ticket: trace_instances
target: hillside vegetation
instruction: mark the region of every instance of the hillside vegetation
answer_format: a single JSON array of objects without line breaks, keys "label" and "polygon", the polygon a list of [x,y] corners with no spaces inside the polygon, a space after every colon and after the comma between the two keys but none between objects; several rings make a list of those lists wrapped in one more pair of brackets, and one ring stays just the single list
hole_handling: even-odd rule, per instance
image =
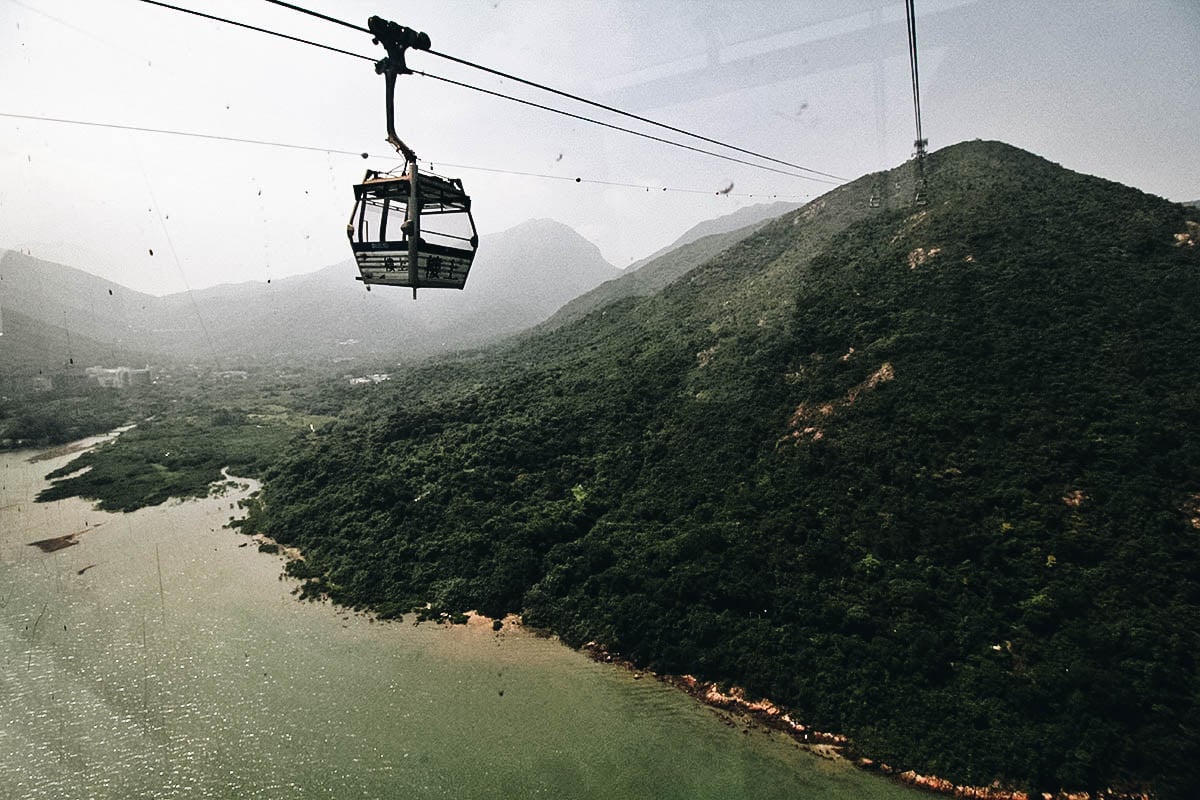
[{"label": "hillside vegetation", "polygon": [[[1004,144],[973,141],[929,156],[930,206],[913,208],[907,167],[851,183],[767,225],[651,296],[621,298],[555,330],[497,349],[438,362],[394,381],[266,472],[266,487],[249,525],[306,553],[289,567],[313,592],[388,615],[517,612],[577,645],[593,639],[648,668],[737,684],[786,706],[807,725],[848,734],[864,756],[971,785],[1002,784],[1039,790],[1146,787],[1162,797],[1192,797],[1200,788],[1200,562],[1200,392],[1194,371],[1200,346],[1200,248],[1177,238],[1197,212],[1104,180],[1076,174]],[[866,201],[880,182],[894,189],[877,210]]]}]

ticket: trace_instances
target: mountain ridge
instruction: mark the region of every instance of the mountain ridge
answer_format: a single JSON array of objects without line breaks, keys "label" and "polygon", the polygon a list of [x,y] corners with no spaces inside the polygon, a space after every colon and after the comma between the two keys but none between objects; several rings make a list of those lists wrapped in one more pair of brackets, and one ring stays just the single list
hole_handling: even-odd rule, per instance
[{"label": "mountain ridge", "polygon": [[[284,358],[323,361],[350,356],[366,360],[398,355],[415,358],[457,347],[475,346],[540,322],[573,297],[620,272],[603,258],[596,246],[562,223],[541,219],[484,237],[469,287],[449,298],[427,290],[416,303],[399,291],[364,292],[351,259],[313,272],[265,283],[254,280],[153,297],[72,267],[52,264],[11,250],[0,256],[0,301],[7,310],[17,309],[43,326],[64,327],[76,336],[97,341],[113,352],[159,353],[163,358],[201,359],[216,364],[232,360]],[[536,290],[528,290],[540,273],[553,275],[555,280],[539,280]]]},{"label": "mountain ridge", "polygon": [[[1080,174],[1003,143],[975,141],[932,152],[925,162],[928,205],[914,206],[912,163],[855,180],[768,224],[648,295],[617,298],[547,331],[405,370],[346,408],[340,420],[294,444],[264,476],[264,491],[243,527],[303,550],[287,571],[305,581],[303,592],[390,616],[453,618],[470,609],[497,618],[513,611],[575,645],[596,642],[642,668],[744,687],[750,697],[767,697],[813,729],[845,733],[860,756],[962,785],[1051,793],[1063,790],[1190,798],[1200,789],[1200,733],[1192,723],[1200,708],[1200,400],[1192,368],[1200,343],[1200,250],[1190,245],[1196,211],[1115,183]],[[64,492],[88,483],[85,473],[55,485]]]},{"label": "mountain ridge", "polygon": [[[1196,297],[1196,252],[1173,244],[1186,219],[1184,208],[1115,183],[1077,174],[1000,142],[969,142],[932,153],[927,160],[929,206],[912,207],[912,165],[856,180],[773,222],[650,296],[619,299],[543,335],[422,370],[381,392],[376,406],[270,472],[254,527],[307,555],[289,568],[315,593],[387,614],[480,611],[493,617],[516,611],[574,644],[597,641],[644,667],[745,686],[752,695],[770,697],[819,729],[845,732],[871,758],[977,787],[999,783],[1035,791],[1124,789],[1184,798],[1200,779],[1187,756],[1197,745],[1185,723],[1200,693],[1189,653],[1200,649],[1196,542],[1189,532],[1188,497],[1200,497],[1200,400],[1183,364],[1200,344],[1200,328],[1185,299]],[[878,210],[867,202],[880,183],[890,188]],[[370,476],[349,487],[337,475]]]},{"label": "mountain ridge", "polygon": [[624,298],[650,295],[758,230],[772,220],[800,206],[793,203],[778,202],[747,207],[728,215],[693,226],[670,245],[628,267],[622,275],[606,282],[566,303],[547,320],[535,328],[533,332],[546,332],[578,319],[607,304]]},{"label": "mountain ridge", "polygon": [[685,231],[670,244],[631,264],[625,271],[635,270],[672,251],[708,236],[724,234],[763,224],[784,214],[802,207],[804,203],[784,201],[776,201],[772,203],[761,203],[743,207],[731,213],[698,223]]}]

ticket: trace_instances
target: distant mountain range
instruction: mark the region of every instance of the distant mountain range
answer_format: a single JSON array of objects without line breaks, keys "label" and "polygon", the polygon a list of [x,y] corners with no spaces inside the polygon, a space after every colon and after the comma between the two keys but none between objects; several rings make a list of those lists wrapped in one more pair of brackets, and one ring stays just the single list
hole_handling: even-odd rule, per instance
[{"label": "distant mountain range", "polygon": [[753,233],[771,220],[800,207],[794,203],[777,202],[770,204],[758,204],[695,226],[686,232],[670,245],[633,264],[620,276],[602,284],[567,303],[537,330],[546,331],[581,318],[592,311],[620,299],[651,295]]},{"label": "distant mountain range", "polygon": [[731,233],[749,228],[757,229],[767,222],[802,207],[803,203],[778,201],[772,203],[751,205],[717,218],[700,223],[687,230],[672,243],[630,266],[626,271],[634,271],[670,252],[706,237]]},{"label": "distant mountain range", "polygon": [[41,261],[10,251],[0,261],[0,303],[7,315],[15,311],[46,327],[42,340],[66,342],[68,331],[79,340],[82,354],[94,359],[94,349],[82,347],[85,338],[101,344],[97,355],[123,356],[135,350],[206,361],[286,357],[325,360],[338,357],[389,354],[421,356],[446,349],[481,343],[539,322],[572,297],[619,273],[594,246],[565,225],[542,219],[481,239],[480,252],[467,290],[452,293],[424,291],[415,302],[406,290],[364,291],[351,260],[312,273],[273,281],[223,285],[157,298],[71,268]]},{"label": "distant mountain range", "polygon": [[[541,323],[569,301],[623,274],[606,261],[596,246],[562,223],[544,219],[528,221],[504,232],[483,237],[471,279],[463,292],[422,291],[415,302],[407,290],[382,288],[367,292],[354,278],[358,274],[351,260],[312,273],[262,282],[230,284],[160,297],[144,294],[74,268],[7,251],[0,258],[0,322],[7,328],[0,342],[0,367],[12,374],[32,374],[69,365],[142,363],[160,358],[186,359],[216,364],[285,358],[327,363],[336,359],[415,357],[486,343]],[[680,238],[678,245],[737,228],[775,216],[791,208],[785,204],[753,206],[697,226]],[[626,284],[637,291],[655,271],[640,269],[638,278]],[[660,268],[656,286],[672,271]]]}]

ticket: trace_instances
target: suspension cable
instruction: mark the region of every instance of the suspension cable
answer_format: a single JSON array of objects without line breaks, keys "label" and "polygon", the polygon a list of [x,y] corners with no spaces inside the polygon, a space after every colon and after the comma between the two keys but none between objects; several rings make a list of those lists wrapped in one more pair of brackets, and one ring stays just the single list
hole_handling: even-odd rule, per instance
[{"label": "suspension cable", "polygon": [[914,109],[917,148],[919,156],[924,154],[924,139],[922,131],[919,83],[918,54],[914,0],[906,0],[906,10],[910,64]]},{"label": "suspension cable", "polygon": [[[582,115],[576,114],[503,93],[487,89],[422,71],[413,70],[413,74],[437,80],[535,108],[604,127],[675,147],[786,176],[830,184],[836,184],[845,180],[837,176],[796,165],[796,169],[813,174],[809,175],[798,174],[682,143],[649,134]],[[173,10],[259,32],[296,42],[311,45],[319,48],[365,60],[376,62],[373,58],[301,38],[280,33],[272,30],[177,6],[157,0],[141,0],[141,2]],[[290,8],[358,30],[366,30],[350,24],[286,3],[281,0],[266,0]],[[695,137],[715,142],[719,145],[736,150],[741,149],[702,137]],[[518,82],[530,83],[516,77],[497,72]],[[752,153],[750,154],[773,161],[778,161]],[[481,67],[480,68],[492,72],[496,71]],[[634,115],[627,115],[640,119]]]},{"label": "suspension cable", "polygon": [[315,42],[310,40],[292,36],[268,29],[209,14],[195,10],[173,5],[159,0],[141,0],[141,2],[215,21],[301,43],[345,55],[373,62],[377,59],[349,51]]},{"label": "suspension cable", "polygon": [[355,30],[369,34],[373,33],[367,28],[360,26],[304,8],[282,0],[266,0],[268,2],[305,14],[330,22]]},{"label": "suspension cable", "polygon": [[504,78],[536,88],[595,107],[649,124],[768,161],[845,183],[847,179],[762,154],[720,141],[601,103],[591,100],[532,81],[462,59],[432,49],[427,51],[432,55]]},{"label": "suspension cable", "polygon": [[417,70],[412,73],[508,100],[571,118],[580,120],[691,151],[738,163],[787,176],[831,184],[837,181],[804,175],[750,162],[745,160],[685,144],[569,112],[519,98]]},{"label": "suspension cable", "polygon": [[[39,121],[127,131],[186,137],[225,142],[265,146],[363,158],[389,158],[393,156],[267,140],[245,138],[170,129],[13,113],[0,111],[0,117],[13,119]],[[445,167],[491,173],[595,185],[607,186],[652,191],[713,195],[713,191],[709,190],[641,184],[592,178],[548,174],[453,163],[441,161],[437,163]],[[758,197],[780,199],[780,194],[767,192],[751,193],[735,193],[730,196],[753,198]]]},{"label": "suspension cable", "polygon": [[[592,100],[505,72],[435,50],[430,49],[425,51],[437,57],[535,88],[588,105],[658,127],[748,155],[795,169],[832,179],[839,182],[846,182],[845,178],[779,159],[733,145]],[[265,0],[267,2],[353,29],[371,33],[365,28],[312,11],[282,0]]]}]

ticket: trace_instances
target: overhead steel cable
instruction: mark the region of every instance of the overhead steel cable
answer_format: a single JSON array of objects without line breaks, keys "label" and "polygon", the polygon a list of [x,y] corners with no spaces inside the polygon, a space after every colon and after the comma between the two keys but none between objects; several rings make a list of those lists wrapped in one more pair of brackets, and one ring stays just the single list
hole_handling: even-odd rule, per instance
[{"label": "overhead steel cable", "polygon": [[919,84],[918,53],[914,0],[906,0],[906,9],[912,90],[913,96],[916,136],[918,150],[923,150],[924,137],[922,131]]},{"label": "overhead steel cable", "polygon": [[119,130],[180,136],[228,142],[269,146],[291,149],[348,155],[363,156],[364,153],[311,146],[299,145],[275,141],[243,138],[221,135],[111,123],[106,123],[73,119],[0,112],[0,117],[50,122]]},{"label": "overhead steel cable", "polygon": [[268,29],[186,8],[155,0],[139,0],[144,3],[195,16],[266,34],[330,51],[373,62],[377,60],[376,59],[346,50],[326,45],[306,39],[285,34]]},{"label": "overhead steel cable", "polygon": [[[805,172],[843,182],[848,179],[769,156],[664,123],[565,91],[432,49],[422,51],[440,58],[472,68],[613,113],[738,152]],[[265,0],[267,2],[353,29],[370,33],[368,29],[280,0]]]},{"label": "overhead steel cable", "polygon": [[451,79],[413,69],[413,74],[418,75],[505,99],[567,117],[588,122],[615,130],[684,149],[787,176],[836,185],[839,181],[794,173],[768,166],[754,163],[735,157],[696,147],[591,118],[523,99],[468,84]]},{"label": "overhead steel cable", "polygon": [[838,182],[846,182],[845,178],[772,157],[720,141],[601,103],[594,101],[532,81],[430,49],[426,51],[432,55],[545,91],[636,120],[761,159],[834,180]]},{"label": "overhead steel cable", "polygon": [[[675,141],[556,108],[423,71],[413,70],[415,74],[546,111],[690,151],[786,176],[835,185],[846,180],[836,176],[801,167],[796,168],[813,174],[808,175],[791,172]],[[374,63],[376,59],[356,53],[244,23],[155,0],[139,0],[145,3],[263,33],[292,41],[351,56]],[[286,7],[300,9],[287,3],[278,2]],[[304,11],[324,19],[325,15]],[[341,23],[358,30],[357,26]],[[279,0],[267,0],[274,3]]]},{"label": "overhead steel cable", "polygon": [[[722,195],[726,193],[707,190],[660,186],[594,179],[518,171],[459,164],[448,162],[437,162],[437,165],[458,169],[545,179],[642,190],[647,192],[651,190],[667,192],[709,195]],[[786,199],[797,200],[802,199],[786,195],[782,197],[777,193],[763,192],[756,193],[732,192],[726,196],[754,198]],[[433,170],[436,166],[432,161],[430,166]]]},{"label": "overhead steel cable", "polygon": [[916,139],[914,143],[914,191],[913,204],[920,206],[928,205],[924,164],[927,151],[927,142],[922,133],[918,63],[918,52],[916,32],[916,20],[914,0],[906,0],[906,13],[912,85]]},{"label": "overhead steel cable", "polygon": [[[126,131],[178,136],[224,142],[265,146],[363,158],[391,158],[393,155],[382,155],[332,148],[295,144],[283,142],[159,128],[5,112],[0,112],[0,117],[6,118],[67,124]],[[668,192],[711,195],[717,193],[708,190],[641,184],[565,175],[555,175],[461,164],[441,161],[437,163],[450,168],[586,184]],[[780,198],[778,193],[760,192],[756,193],[731,193],[731,196]],[[791,196],[784,195],[785,200]]]},{"label": "overhead steel cable", "polygon": [[267,0],[267,2],[330,22],[355,30],[370,34],[372,33],[369,29],[364,27],[329,16],[320,13],[282,0]]}]

